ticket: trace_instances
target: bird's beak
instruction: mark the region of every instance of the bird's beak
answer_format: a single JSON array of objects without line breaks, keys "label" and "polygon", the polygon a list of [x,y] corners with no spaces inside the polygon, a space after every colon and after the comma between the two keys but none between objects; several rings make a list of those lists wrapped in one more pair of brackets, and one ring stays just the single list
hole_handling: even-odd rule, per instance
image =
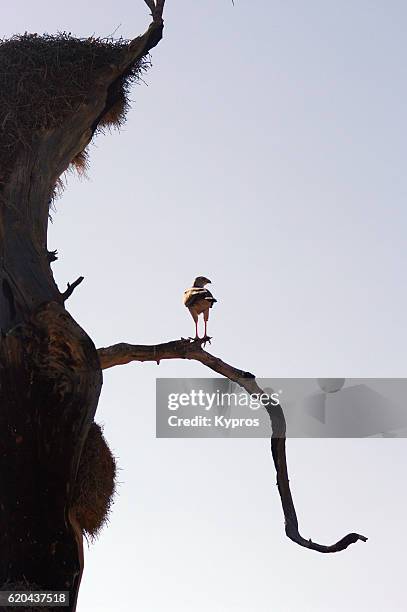
[{"label": "bird's beak", "polygon": [[208,278],[207,280],[207,283],[210,284],[211,284],[211,282]]}]

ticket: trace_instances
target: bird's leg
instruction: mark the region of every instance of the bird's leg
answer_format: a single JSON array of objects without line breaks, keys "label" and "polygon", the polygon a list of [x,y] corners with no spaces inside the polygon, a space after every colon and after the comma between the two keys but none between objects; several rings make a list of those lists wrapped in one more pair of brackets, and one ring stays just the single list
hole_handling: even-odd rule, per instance
[{"label": "bird's leg", "polygon": [[195,341],[199,339],[198,330],[198,316],[194,309],[190,308],[189,309],[190,313],[194,321],[195,325],[195,338],[190,337],[189,339],[193,341]]},{"label": "bird's leg", "polygon": [[204,342],[204,346],[208,341],[210,343],[211,338],[207,335],[207,324],[209,317],[209,309],[207,309],[204,313],[204,334],[203,338]]}]

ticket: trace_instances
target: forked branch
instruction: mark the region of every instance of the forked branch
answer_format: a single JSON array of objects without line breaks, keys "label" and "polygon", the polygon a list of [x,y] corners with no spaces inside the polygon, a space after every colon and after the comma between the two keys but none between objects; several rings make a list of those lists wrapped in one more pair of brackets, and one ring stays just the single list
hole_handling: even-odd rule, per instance
[{"label": "forked branch", "polygon": [[[135,361],[153,361],[159,364],[162,359],[189,359],[198,361],[217,373],[237,383],[250,394],[263,397],[266,395],[257,383],[254,375],[249,372],[235,368],[201,348],[204,340],[194,340],[182,339],[180,340],[154,345],[135,345],[122,343],[98,350],[99,357],[102,369],[107,369],[118,365],[122,365]],[[346,549],[349,545],[360,540],[366,543],[367,537],[355,533],[348,534],[333,545],[322,545],[303,538],[299,532],[297,517],[289,483],[285,446],[286,438],[286,424],[284,414],[280,405],[275,406],[265,401],[263,404],[268,413],[272,426],[271,450],[277,476],[277,483],[285,519],[285,532],[290,539],[301,546],[323,553],[332,553]]]},{"label": "forked branch", "polygon": [[164,8],[165,0],[144,0],[148,7],[150,8],[152,17],[155,22],[160,21],[162,21],[163,10]]}]

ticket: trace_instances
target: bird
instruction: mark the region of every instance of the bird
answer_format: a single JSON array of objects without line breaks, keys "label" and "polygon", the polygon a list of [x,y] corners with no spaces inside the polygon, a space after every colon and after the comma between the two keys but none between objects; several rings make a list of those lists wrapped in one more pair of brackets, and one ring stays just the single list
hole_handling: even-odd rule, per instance
[{"label": "bird", "polygon": [[195,340],[199,339],[198,330],[198,316],[203,313],[205,326],[203,339],[205,340],[209,339],[207,332],[207,324],[209,317],[209,311],[217,301],[206,287],[204,286],[211,283],[209,279],[203,276],[199,276],[195,278],[192,287],[185,290],[183,296],[183,303],[188,308],[195,323]]}]

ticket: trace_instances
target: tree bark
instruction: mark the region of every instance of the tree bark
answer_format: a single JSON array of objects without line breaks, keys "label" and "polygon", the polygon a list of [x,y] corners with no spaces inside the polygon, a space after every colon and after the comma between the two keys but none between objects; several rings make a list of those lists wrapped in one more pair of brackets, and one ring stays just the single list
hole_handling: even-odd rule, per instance
[{"label": "tree bark", "polygon": [[29,146],[21,146],[11,172],[0,188],[0,442],[0,584],[2,589],[61,590],[70,592],[70,610],[75,610],[83,564],[82,535],[70,508],[82,448],[95,413],[102,384],[101,366],[93,342],[65,309],[64,302],[82,279],[76,281],[61,294],[54,280],[50,265],[52,259],[47,250],[47,230],[50,198],[57,180],[73,160],[89,143],[104,115],[109,112],[109,90],[131,65],[146,55],[161,39],[163,27],[162,12],[156,8],[153,21],[146,33],[132,41],[120,65],[106,65],[98,73],[95,84],[90,84],[86,100],[76,112],[56,129],[33,132]]},{"label": "tree bark", "polygon": [[73,487],[82,447],[95,412],[102,383],[102,377],[94,345],[90,339],[60,304],[51,300],[27,315],[27,320],[10,329],[2,338],[0,349],[1,412],[0,463],[1,486],[0,495],[0,533],[1,543],[0,574],[2,585],[28,584],[26,590],[56,590],[69,591],[73,599],[77,593],[81,571],[81,551],[76,532],[70,521],[69,512]]}]

